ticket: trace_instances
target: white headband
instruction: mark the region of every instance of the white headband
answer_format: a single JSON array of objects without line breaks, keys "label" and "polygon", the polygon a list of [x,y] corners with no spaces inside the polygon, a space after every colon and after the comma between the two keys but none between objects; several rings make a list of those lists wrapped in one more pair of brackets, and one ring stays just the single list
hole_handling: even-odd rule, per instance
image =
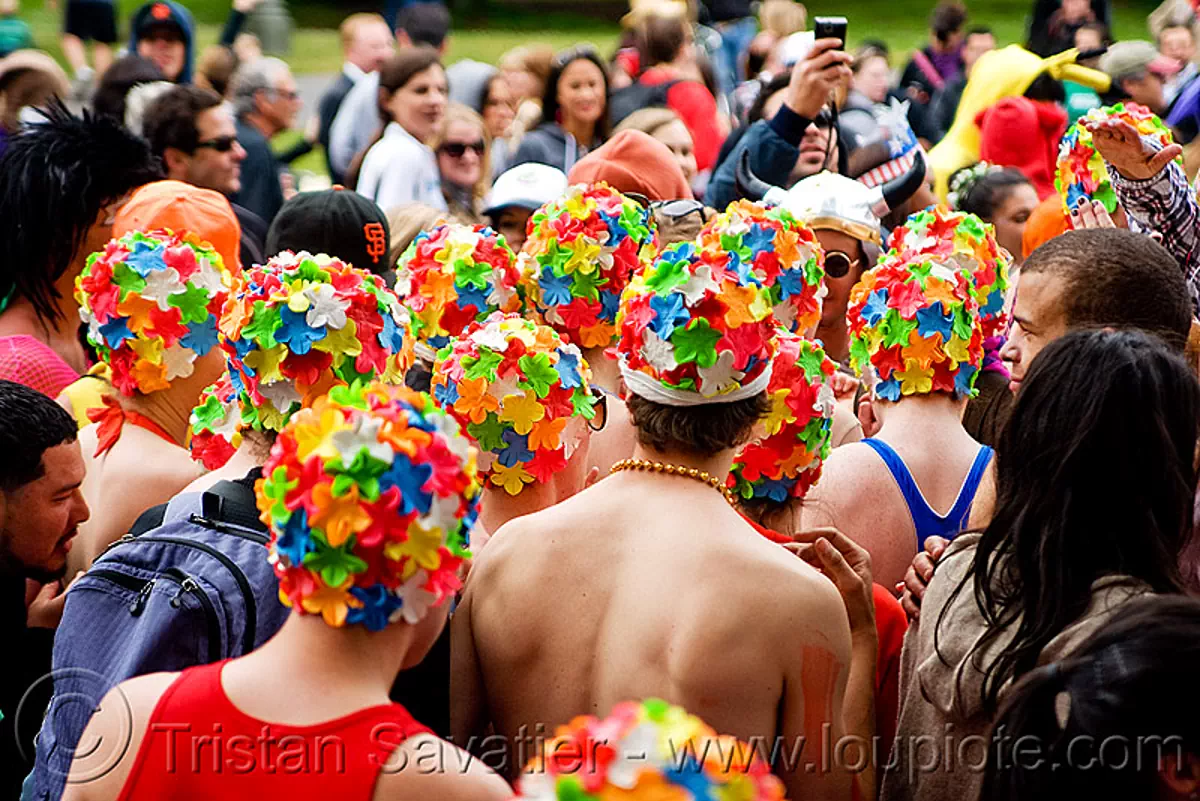
[{"label": "white headband", "polygon": [[707,396],[695,391],[670,388],[663,385],[657,380],[642,372],[631,369],[627,365],[624,357],[619,363],[621,373],[627,387],[632,393],[648,401],[675,407],[690,407],[706,405],[731,403],[754,397],[766,389],[771,378],[773,365],[769,362],[760,375],[747,384],[727,393]]}]

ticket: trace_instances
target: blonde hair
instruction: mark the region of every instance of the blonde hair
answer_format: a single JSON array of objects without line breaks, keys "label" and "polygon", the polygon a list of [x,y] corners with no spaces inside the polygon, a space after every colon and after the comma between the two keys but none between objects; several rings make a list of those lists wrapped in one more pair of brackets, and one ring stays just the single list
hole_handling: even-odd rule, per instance
[{"label": "blonde hair", "polygon": [[633,112],[620,123],[614,131],[616,133],[625,130],[637,130],[653,137],[655,132],[675,122],[683,122],[676,112],[669,108],[657,107],[647,107]]},{"label": "blonde hair", "polygon": [[19,11],[19,0],[0,0],[0,15],[16,15]]},{"label": "blonde hair", "polygon": [[805,29],[807,21],[807,11],[805,6],[792,0],[765,0],[760,11],[760,21],[762,29],[780,38],[785,37]]},{"label": "blonde hair", "polygon": [[364,26],[374,24],[386,24],[386,20],[379,13],[363,12],[352,14],[345,18],[339,27],[340,40],[343,51],[348,50],[353,44],[359,32]]},{"label": "blonde hair", "polygon": [[548,79],[556,52],[554,48],[545,44],[534,44],[525,46],[519,46],[504,53],[499,60],[498,66],[501,71],[526,72],[534,76],[539,82],[538,91],[531,96],[535,98],[542,98],[545,90],[545,84]]},{"label": "blonde hair", "polygon": [[409,203],[390,209],[387,213],[390,232],[390,267],[394,269],[404,252],[421,231],[430,230],[443,223],[452,221],[451,215],[446,212],[421,203]]},{"label": "blonde hair", "polygon": [[479,130],[484,146],[484,151],[481,155],[481,169],[480,176],[472,190],[472,197],[478,203],[482,200],[489,188],[491,170],[490,161],[491,138],[482,118],[476,111],[460,103],[450,103],[429,144],[430,148],[436,153],[445,142],[451,125],[456,122],[468,123]]}]

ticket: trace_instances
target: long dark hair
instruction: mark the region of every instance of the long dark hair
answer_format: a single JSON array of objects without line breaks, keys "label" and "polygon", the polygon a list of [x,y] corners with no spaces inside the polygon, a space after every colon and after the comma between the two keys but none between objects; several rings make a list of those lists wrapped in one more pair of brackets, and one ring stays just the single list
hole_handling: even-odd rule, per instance
[{"label": "long dark hair", "polygon": [[[605,94],[605,108],[595,124],[594,139],[599,142],[607,141],[611,133],[611,125],[608,106],[610,94],[608,70],[600,55],[593,47],[584,45],[572,48],[558,53],[552,62],[551,70],[547,79],[542,102],[542,124],[557,123],[560,109],[558,98],[558,85],[566,68],[577,60],[586,59],[595,65],[601,72]],[[592,143],[579,143],[588,147]]]},{"label": "long dark hair", "polygon": [[385,104],[395,92],[404,86],[416,76],[433,66],[441,66],[440,55],[437,50],[427,46],[417,46],[402,49],[381,67],[379,75],[379,91],[378,106],[381,119],[384,125],[392,121],[392,116]]},{"label": "long dark hair", "polygon": [[[938,618],[938,632],[953,601],[969,582],[988,629],[973,649],[972,661],[984,674],[982,705],[990,715],[1005,684],[1032,670],[1047,643],[1087,611],[1093,582],[1107,575],[1124,575],[1142,581],[1157,593],[1181,593],[1177,557],[1190,535],[1197,478],[1194,462],[1200,407],[1200,385],[1183,360],[1158,339],[1138,331],[1091,331],[1072,332],[1049,344],[1033,361],[996,448],[996,502],[993,518],[981,535],[971,567]],[[979,664],[982,653],[1008,631],[1013,639],[990,665]]]},{"label": "long dark hair", "polygon": [[[974,214],[987,222],[992,222],[998,209],[1002,206],[1014,189],[1031,182],[1019,170],[1009,167],[999,169],[992,168],[985,174],[972,181],[968,176],[966,186],[959,190],[956,205],[957,210]],[[974,170],[973,166],[964,168],[952,176],[950,185],[954,185],[955,179],[964,171]]]},{"label": "long dark hair", "polygon": [[27,299],[43,322],[58,320],[56,281],[67,272],[101,210],[135,188],[162,177],[161,163],[145,140],[127,131],[114,118],[85,112],[78,118],[56,99],[43,111],[47,121],[31,124],[11,139],[0,161],[3,189],[0,193],[0,217],[10,234],[4,257],[0,262],[0,298],[8,294]]},{"label": "long dark hair", "polygon": [[[1191,598],[1158,596],[1130,601],[1118,617],[1089,638],[1069,659],[1031,672],[1009,693],[993,727],[993,733],[980,801],[1058,801],[1065,798],[1112,799],[1146,799],[1156,797],[1165,756],[1175,756],[1182,767],[1185,755],[1200,755],[1200,702],[1191,690],[1200,667],[1200,601]],[[1021,742],[1039,744],[1038,760],[1018,753]]]}]

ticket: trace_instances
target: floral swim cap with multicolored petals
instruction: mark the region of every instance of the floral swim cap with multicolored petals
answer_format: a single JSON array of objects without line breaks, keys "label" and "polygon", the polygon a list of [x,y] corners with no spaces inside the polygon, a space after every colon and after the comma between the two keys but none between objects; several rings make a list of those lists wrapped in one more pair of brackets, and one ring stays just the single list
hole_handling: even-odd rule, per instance
[{"label": "floral swim cap with multicolored petals", "polygon": [[90,255],[74,286],[82,321],[87,327],[87,337],[102,360],[111,366],[113,384],[122,394],[148,393],[169,388],[171,380],[192,376],[195,358],[206,355],[217,343],[217,322],[232,280],[217,251],[194,235],[161,229],[149,232],[131,232],[108,243],[104,250]]},{"label": "floral swim cap with multicolored petals", "polygon": [[221,344],[227,358],[227,371],[238,396],[242,428],[280,431],[290,415],[336,386],[376,380],[400,384],[413,359],[409,313],[381,278],[329,256],[284,251],[263,265],[246,270],[236,279],[220,321]]},{"label": "floral swim cap with multicolored petals", "polygon": [[805,332],[820,323],[822,301],[828,290],[824,283],[824,252],[813,230],[782,207],[742,200],[737,200],[703,227],[698,239],[702,250],[716,250],[727,259],[727,267],[768,290],[777,321],[790,332]]},{"label": "floral swim cap with multicolored petals", "polygon": [[996,241],[994,227],[971,213],[950,211],[942,206],[932,206],[909,216],[903,225],[893,230],[888,242],[889,250],[880,260],[915,261],[922,257],[929,257],[965,269],[971,274],[984,338],[1004,333],[1006,327],[1005,302],[1010,283],[1009,278],[1010,256]]},{"label": "floral swim cap with multicolored petals", "polygon": [[418,355],[427,362],[433,362],[437,351],[475,322],[484,320],[494,312],[520,312],[523,305],[518,293],[519,274],[514,253],[502,236],[489,227],[448,224],[419,234],[400,258],[397,267],[396,293],[412,314],[412,324]]},{"label": "floral swim cap with multicolored petals", "polygon": [[851,292],[849,312],[851,364],[861,374],[871,366],[878,380],[873,389],[878,397],[894,402],[907,395],[943,392],[974,396],[974,383],[983,360],[983,337],[971,274],[956,264],[917,254],[912,261],[887,260],[865,274]]},{"label": "floral swim cap with multicolored petals", "polygon": [[527,223],[528,236],[522,249],[521,268],[527,303],[554,329],[582,348],[604,348],[613,344],[617,336],[616,318],[622,293],[634,275],[650,266],[658,251],[657,230],[649,209],[602,182],[571,186],[562,197],[539,208]]},{"label": "floral swim cap with multicolored petals", "polygon": [[765,499],[778,503],[803,496],[820,477],[823,463],[830,451],[835,396],[830,381],[837,367],[819,345],[790,332],[780,331],[771,379],[767,391],[772,408],[762,422],[764,435],[744,445],[736,456],[726,485],[744,500]]},{"label": "floral swim cap with multicolored petals", "polygon": [[190,417],[190,436],[189,447],[193,459],[199,462],[208,470],[215,470],[225,465],[240,446],[242,439],[241,419],[237,394],[227,372],[217,382],[202,391],[199,404],[194,408]]},{"label": "floral swim cap with multicolored petals", "polygon": [[755,396],[766,389],[770,376],[776,328],[770,292],[751,278],[722,248],[710,247],[702,250],[693,242],[681,242],[666,248],[652,268],[636,276],[623,296],[618,323],[621,335],[618,345],[619,365],[628,390],[645,399],[666,405],[685,406],[732,402]]},{"label": "floral swim cap with multicolored petals", "polygon": [[362,625],[375,632],[398,620],[414,624],[461,587],[458,572],[467,552],[467,536],[476,519],[480,489],[473,451],[456,423],[421,392],[376,383],[338,387],[292,417],[277,438],[256,487],[258,509],[270,530],[269,556],[280,582],[280,601],[303,614],[320,614],[330,626]]},{"label": "floral swim cap with multicolored petals", "polygon": [[515,314],[496,314],[471,329],[438,354],[430,386],[436,402],[454,417],[480,449],[480,468],[488,473],[490,482],[512,495],[518,495],[528,483],[549,481],[555,473],[565,468],[595,412],[590,370],[578,346],[563,341],[553,329]]},{"label": "floral swim cap with multicolored petals", "polygon": [[1162,148],[1174,142],[1169,128],[1148,107],[1130,102],[1092,110],[1073,124],[1060,141],[1054,186],[1062,199],[1064,213],[1069,214],[1082,201],[1099,200],[1110,214],[1116,212],[1117,198],[1110,181],[1104,159],[1094,147],[1092,133],[1082,124],[1086,121],[1100,121],[1114,118],[1123,120],[1135,128],[1141,136],[1155,141]]},{"label": "floral swim cap with multicolored petals", "polygon": [[517,800],[532,801],[703,801],[716,798],[743,801],[783,801],[784,786],[755,748],[728,735],[720,735],[696,716],[659,698],[618,703],[606,719],[582,715],[557,728],[555,737],[546,741],[519,777]]}]

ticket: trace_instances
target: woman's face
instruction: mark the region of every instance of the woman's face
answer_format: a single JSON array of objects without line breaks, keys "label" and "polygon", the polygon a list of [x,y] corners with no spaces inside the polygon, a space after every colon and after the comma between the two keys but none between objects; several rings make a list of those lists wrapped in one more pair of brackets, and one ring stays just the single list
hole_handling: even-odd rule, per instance
[{"label": "woman's face", "polygon": [[676,120],[668,124],[660,127],[654,133],[654,138],[668,147],[674,155],[690,185],[697,172],[697,164],[694,152],[694,144],[689,131],[682,121]]},{"label": "woman's face", "polygon": [[504,138],[508,136],[515,117],[516,101],[506,80],[501,76],[492,81],[488,97],[485,103],[482,115],[489,134],[494,139]]},{"label": "woman's face", "polygon": [[876,103],[885,102],[891,78],[890,69],[886,60],[881,57],[873,57],[866,60],[854,77],[854,88]]},{"label": "woman's face", "polygon": [[449,123],[445,140],[438,149],[438,165],[442,179],[461,188],[472,188],[479,180],[482,174],[482,160],[485,144],[483,133],[478,127],[468,122],[457,120]]},{"label": "woman's face", "polygon": [[1015,186],[995,211],[991,221],[994,226],[998,244],[1008,250],[1012,256],[1015,264],[1019,265],[1022,260],[1022,235],[1029,217],[1040,201],[1033,187],[1028,183]]},{"label": "woman's face", "polygon": [[579,58],[572,62],[562,71],[557,87],[557,97],[564,121],[572,120],[592,124],[596,123],[606,111],[605,84],[603,74],[599,67],[586,58]]},{"label": "woman's face", "polygon": [[416,74],[405,84],[396,90],[388,102],[388,107],[393,119],[415,138],[423,142],[428,141],[440,123],[445,112],[447,101],[447,83],[443,68],[436,64]]}]

